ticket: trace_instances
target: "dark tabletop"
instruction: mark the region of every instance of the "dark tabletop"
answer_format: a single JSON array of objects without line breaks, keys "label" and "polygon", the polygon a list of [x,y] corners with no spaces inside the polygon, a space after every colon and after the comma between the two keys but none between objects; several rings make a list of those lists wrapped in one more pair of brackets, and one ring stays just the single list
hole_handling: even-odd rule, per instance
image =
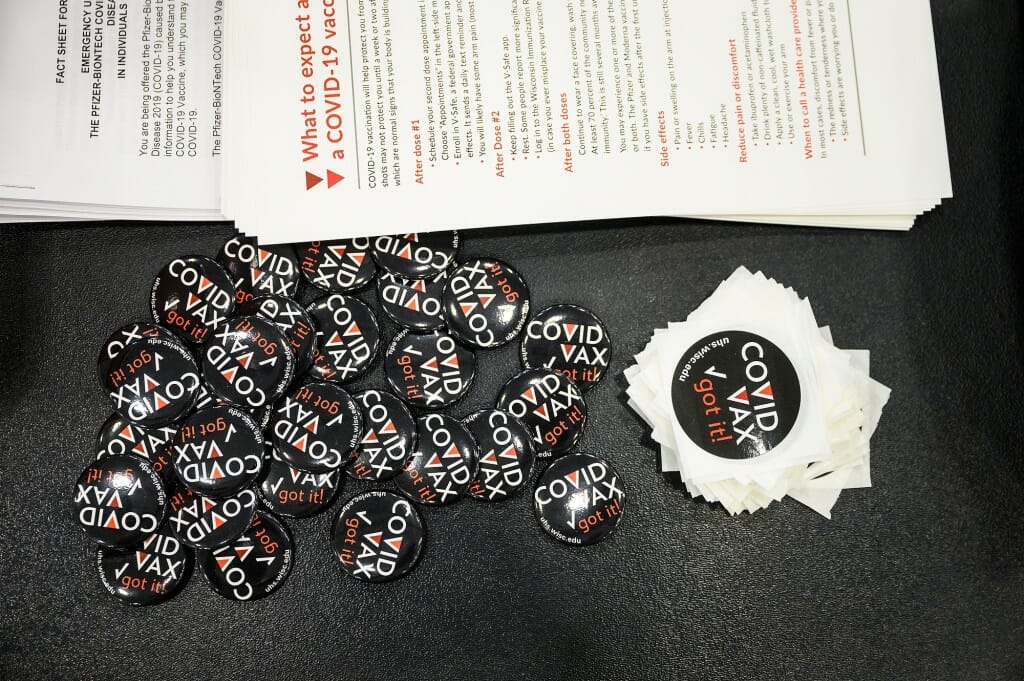
[{"label": "dark tabletop", "polygon": [[[657,219],[471,232],[465,237],[464,254],[495,255],[514,265],[530,284],[536,306],[569,301],[593,308],[607,323],[615,345],[611,376],[588,396],[591,419],[582,448],[608,458],[624,478],[628,496],[620,530],[602,545],[580,549],[557,543],[538,527],[526,493],[498,505],[464,500],[451,507],[423,510],[430,541],[416,572],[394,583],[372,587],[341,574],[327,540],[331,513],[289,523],[298,546],[294,571],[281,589],[265,600],[244,604],[220,598],[196,575],[177,598],[151,609],[125,608],[100,587],[89,540],[74,524],[68,503],[75,475],[92,457],[96,430],[111,411],[93,373],[99,342],[119,324],[147,317],[148,286],[163,263],[183,253],[213,254],[232,231],[225,225],[112,224],[1,228],[0,241],[0,677],[274,678],[855,679],[1024,679],[1024,450],[1022,438],[1021,268],[1013,255],[1023,222],[1021,10],[1014,0],[937,0],[933,3],[955,199],[920,220],[910,233],[820,230]],[[658,325],[680,320],[738,265],[759,268],[811,298],[820,323],[830,325],[839,346],[871,349],[871,373],[894,390],[872,444],[873,488],[843,492],[830,522],[790,499],[752,516],[730,517],[718,506],[691,500],[660,474],[647,430],[624,405],[622,372]],[[514,346],[482,353],[479,378],[455,415],[489,404],[518,363]],[[383,385],[379,365],[359,386]],[[341,498],[369,487],[348,480]]]}]

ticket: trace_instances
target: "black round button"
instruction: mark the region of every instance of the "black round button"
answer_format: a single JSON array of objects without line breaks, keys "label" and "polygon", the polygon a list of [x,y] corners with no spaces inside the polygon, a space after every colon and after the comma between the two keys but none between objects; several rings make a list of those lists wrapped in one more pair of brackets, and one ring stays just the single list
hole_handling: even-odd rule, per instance
[{"label": "black round button", "polygon": [[514,340],[526,322],[530,307],[530,296],[528,288],[520,276],[506,264],[496,259],[486,258],[470,260],[456,268],[449,277],[444,289],[443,298],[444,315],[451,333],[464,342],[480,348],[495,348]]},{"label": "black round button", "polygon": [[194,346],[206,342],[213,328],[227,320],[233,311],[235,304],[235,289],[229,276],[217,262],[204,256],[189,256],[173,260],[160,271],[153,284],[151,296],[151,310],[155,321],[173,332],[181,339]]},{"label": "black round button", "polygon": [[459,343],[448,333],[442,330],[419,335],[404,330],[393,339],[385,354],[384,365],[385,375],[392,389],[407,403],[423,409],[441,409],[454,403],[464,396],[472,384],[476,371],[476,357],[472,351]]},{"label": "black round button", "polygon": [[462,421],[477,442],[479,455],[479,467],[475,478],[466,491],[469,496],[480,500],[495,501],[506,499],[524,486],[529,478],[534,460],[534,450],[530,433],[521,421],[508,413],[497,409],[483,409],[468,416]]},{"label": "black round button", "polygon": [[446,232],[416,233],[376,237],[373,242],[373,254],[379,265],[387,271],[397,276],[416,279],[432,277],[448,269],[458,251],[460,240],[458,233],[453,231]]},{"label": "black round button", "polygon": [[694,444],[715,457],[733,460],[753,459],[768,453],[785,439],[795,424],[801,407],[801,390],[799,378],[791,361],[782,349],[766,338],[746,331],[730,330],[717,332],[698,341],[682,354],[674,373],[671,389],[672,411],[678,424]]},{"label": "black round button", "polygon": [[259,490],[266,505],[275,513],[282,516],[296,518],[310,517],[328,508],[342,484],[339,470],[322,473],[312,473],[294,468],[286,463],[273,447],[269,447],[270,456],[259,486]]},{"label": "black round button", "polygon": [[196,560],[207,582],[214,591],[226,598],[239,601],[248,601],[265,597],[281,586],[290,572],[293,561],[293,542],[286,526],[269,512],[260,510],[242,535],[227,545],[215,549],[198,551]]},{"label": "black round button", "polygon": [[259,296],[238,307],[239,314],[250,315],[258,315],[271,321],[285,336],[295,359],[295,375],[303,375],[312,364],[316,346],[316,335],[312,321],[303,307],[292,299],[279,296]]},{"label": "black round button", "polygon": [[148,461],[131,455],[112,455],[94,461],[83,470],[77,480],[73,503],[77,521],[89,536],[100,545],[115,548],[125,548],[136,544],[157,530],[164,517],[167,506],[167,496],[163,482]]},{"label": "black round button", "polygon": [[540,477],[534,491],[534,509],[541,526],[556,539],[572,545],[587,545],[597,543],[611,534],[621,519],[625,494],[621,481],[616,472],[606,460],[587,454],[573,454],[553,462]]},{"label": "black round button", "polygon": [[294,377],[295,363],[291,348],[283,333],[270,320],[257,316],[240,316],[230,320],[216,328],[203,353],[202,371],[206,384],[215,395],[230,403],[252,409],[271,404],[284,393]]},{"label": "black round button", "polygon": [[154,469],[165,483],[173,483],[175,476],[168,447],[171,440],[177,432],[177,426],[164,426],[148,428],[134,424],[118,414],[112,414],[101,427],[97,435],[97,458],[103,458],[107,456],[129,454],[142,457],[150,462]]},{"label": "black round button", "polygon": [[589,310],[573,305],[562,304],[549,307],[536,314],[528,323],[521,344],[521,357],[524,368],[544,368],[554,370],[573,380],[583,391],[587,391],[601,381],[607,371],[612,348],[607,330],[602,322]]},{"label": "black round button", "polygon": [[380,346],[380,329],[375,315],[365,303],[350,296],[335,294],[323,298],[310,305],[307,309],[317,330],[317,348],[310,374],[321,380],[345,383],[356,379],[369,368]]},{"label": "black round button", "polygon": [[530,430],[539,457],[560,456],[566,454],[578,443],[585,426],[587,411],[586,405],[578,387],[564,375],[545,369],[527,369],[509,380],[501,390],[497,403],[497,408],[508,412],[520,419]]},{"label": "black round button", "polygon": [[248,527],[258,507],[258,497],[255,489],[247,488],[229,497],[216,499],[196,494],[183,485],[179,485],[169,499],[170,514],[169,519],[173,533],[184,543],[193,548],[213,549],[227,544],[238,538]]},{"label": "black round button", "polygon": [[338,469],[350,460],[350,454],[358,444],[363,432],[362,414],[357,404],[345,390],[335,384],[323,382],[310,382],[298,388],[279,403],[273,417],[271,426],[275,448],[283,460],[293,467],[312,472],[328,472]]},{"label": "black round button", "polygon": [[149,427],[165,425],[179,418],[192,407],[200,387],[199,373],[194,359],[180,343],[163,338],[147,338],[131,343],[122,350],[112,363],[103,383],[115,411],[133,423]]},{"label": "black round button", "polygon": [[101,347],[97,361],[97,372],[102,386],[117,356],[128,344],[150,337],[161,337],[177,341],[177,336],[155,323],[141,322],[123,326],[109,336]]},{"label": "black round button", "polygon": [[165,522],[158,531],[148,536],[134,549],[124,550],[97,548],[97,567],[101,581],[108,592],[130,605],[152,605],[170,599],[187,581],[191,572],[193,560],[192,551],[176,538]]},{"label": "black round button", "polygon": [[332,548],[342,567],[350,576],[364,581],[378,583],[397,579],[407,574],[415,567],[425,541],[425,528],[419,514],[410,502],[392,493],[381,490],[374,490],[357,495],[348,500],[335,517],[332,527]]},{"label": "black round button", "polygon": [[241,304],[259,295],[276,295],[292,297],[297,293],[299,274],[298,264],[292,245],[274,245],[260,246],[254,237],[235,236],[227,241],[218,252],[216,259],[226,270],[235,288],[236,304]]},{"label": "black round button", "polygon": [[234,494],[251,484],[263,468],[264,435],[250,415],[235,407],[217,406],[198,411],[184,420],[171,444],[171,455],[176,475],[192,492],[211,497],[226,497]]},{"label": "black round button", "polygon": [[390,393],[376,390],[365,390],[352,396],[361,408],[364,427],[364,435],[354,455],[354,460],[347,470],[348,474],[355,479],[382,481],[393,477],[399,473],[414,450],[417,439],[416,422],[403,402]]},{"label": "black round button", "polygon": [[400,491],[414,501],[427,505],[441,505],[455,502],[472,482],[477,470],[477,444],[468,430],[462,423],[448,416],[440,414],[427,414],[417,419],[418,446],[395,481]]},{"label": "black round button", "polygon": [[360,290],[372,281],[377,272],[377,267],[371,253],[370,239],[366,238],[353,238],[326,242],[316,241],[296,245],[302,273],[306,280],[318,289],[333,293],[342,293]]},{"label": "black round button", "polygon": [[377,287],[378,299],[384,312],[395,322],[405,328],[415,331],[430,331],[441,327],[445,324],[442,302],[443,290],[448,278],[448,272],[444,271],[428,279],[413,279],[400,277],[384,271],[378,279]]}]

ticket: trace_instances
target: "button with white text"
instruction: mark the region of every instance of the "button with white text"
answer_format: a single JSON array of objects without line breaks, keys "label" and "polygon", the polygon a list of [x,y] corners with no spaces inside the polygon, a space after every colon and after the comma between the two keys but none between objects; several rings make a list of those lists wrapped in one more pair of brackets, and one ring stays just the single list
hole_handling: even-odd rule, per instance
[{"label": "button with white text", "polygon": [[238,538],[249,527],[258,505],[258,497],[255,489],[247,488],[229,497],[216,499],[196,494],[180,483],[169,498],[168,504],[170,509],[169,522],[173,532],[183,543],[193,548],[213,549],[227,544]]},{"label": "button with white text", "polygon": [[260,246],[254,237],[236,236],[226,241],[215,258],[226,270],[235,288],[236,305],[261,295],[275,295],[293,297],[297,291],[299,275],[298,263],[292,246],[285,244]]},{"label": "button with white text", "polygon": [[249,414],[235,407],[219,406],[197,411],[184,420],[171,444],[171,456],[177,477],[192,491],[210,497],[224,497],[232,495],[250,485],[260,473],[263,463],[264,438],[262,432]]},{"label": "button with white text", "polygon": [[268,447],[269,457],[258,489],[267,507],[278,515],[294,518],[303,518],[313,516],[329,507],[342,484],[340,469],[322,473],[313,473],[294,468],[282,459],[273,447]]},{"label": "button with white text", "polygon": [[570,378],[585,392],[601,381],[607,371],[612,347],[607,330],[602,322],[589,310],[573,305],[561,304],[549,307],[536,314],[528,323],[520,346],[522,363],[525,368],[544,368],[553,370]]},{"label": "button with white text", "polygon": [[238,313],[244,315],[258,315],[271,321],[285,336],[295,358],[295,374],[299,376],[304,375],[312,364],[316,348],[316,333],[311,319],[302,306],[290,298],[268,295],[255,298],[238,306]]},{"label": "button with white text", "polygon": [[448,278],[448,272],[444,271],[428,279],[410,279],[383,272],[378,279],[377,291],[382,310],[395,322],[405,328],[420,332],[433,330],[441,327],[445,323],[442,305],[443,290]]},{"label": "button with white text", "polygon": [[529,428],[539,457],[557,457],[565,454],[574,448],[581,438],[586,421],[587,407],[578,387],[564,375],[545,369],[528,369],[516,375],[505,384],[499,395],[496,408],[509,412],[518,418]]},{"label": "button with white text", "polygon": [[165,483],[172,483],[175,479],[169,451],[169,444],[177,432],[177,425],[172,425],[148,428],[134,424],[118,414],[112,414],[101,427],[97,435],[97,457],[102,458],[113,455],[128,454],[139,456],[149,461]]},{"label": "button with white text", "polygon": [[260,510],[255,515],[250,526],[236,539],[229,544],[215,549],[197,551],[196,560],[209,586],[220,595],[232,600],[247,601],[265,597],[280,587],[290,572],[293,561],[293,542],[286,526],[269,512]]},{"label": "button with white text", "polygon": [[508,413],[497,409],[483,409],[468,416],[462,421],[477,442],[479,454],[479,468],[473,481],[467,490],[468,495],[479,500],[496,501],[506,499],[520,489],[529,479],[534,460],[534,449],[530,432],[520,420]]},{"label": "button with white text", "polygon": [[188,256],[173,260],[162,269],[154,281],[151,294],[151,310],[154,320],[174,333],[181,339],[193,346],[205,343],[213,328],[227,320],[233,312],[235,305],[235,288],[227,272],[215,261],[204,256]]},{"label": "button with white text", "polygon": [[276,450],[284,461],[295,468],[312,472],[329,472],[337,469],[349,462],[351,453],[359,443],[363,432],[362,413],[353,398],[340,386],[326,382],[310,382],[299,387],[279,403],[272,419],[271,429]]},{"label": "button with white text", "polygon": [[171,533],[169,526],[165,523],[155,532],[144,539],[138,546],[123,550],[104,548],[97,548],[97,566],[101,581],[108,592],[127,604],[134,605],[153,605],[167,600],[180,590],[190,576],[193,560],[192,550],[187,547]]},{"label": "button with white text", "polygon": [[400,277],[418,279],[431,277],[447,270],[454,260],[459,248],[460,238],[457,232],[449,232],[411,233],[376,237],[373,241],[373,254],[379,265],[387,271]]},{"label": "button with white text", "polygon": [[76,520],[92,540],[103,546],[115,548],[129,547],[138,543],[158,529],[167,509],[167,496],[163,482],[148,461],[135,456],[119,454],[95,460],[84,469],[77,480],[73,503]]},{"label": "button with white text", "polygon": [[377,267],[371,253],[370,238],[357,238],[329,241],[314,241],[296,245],[296,250],[299,257],[301,271],[306,280],[317,288],[330,293],[341,293],[357,291],[368,285],[377,273]]},{"label": "button with white text", "polygon": [[320,380],[343,383],[355,380],[368,370],[377,354],[381,339],[379,324],[372,310],[362,301],[348,295],[334,294],[320,299],[309,306],[307,310],[317,330],[317,348],[310,374]]},{"label": "button with white text", "polygon": [[284,393],[294,377],[295,361],[290,345],[282,332],[271,321],[256,315],[235,317],[217,327],[203,351],[202,374],[207,385],[215,395],[230,403],[249,409],[256,409],[271,404]]},{"label": "button with white text", "polygon": [[451,333],[462,341],[478,348],[495,348],[514,340],[525,324],[530,308],[530,292],[523,279],[507,264],[492,258],[476,258],[460,265],[450,275],[443,291],[443,306],[445,318]]},{"label": "button with white text", "polygon": [[451,335],[442,330],[420,334],[404,331],[395,336],[385,353],[384,364],[385,375],[393,391],[410,405],[425,409],[441,409],[454,403],[463,397],[471,386],[476,373],[476,356],[472,351],[456,341]]},{"label": "button with white text", "polygon": [[109,336],[102,345],[97,361],[97,372],[102,385],[105,381],[108,373],[118,354],[129,344],[147,337],[162,337],[177,341],[177,336],[155,323],[139,322],[123,326]]},{"label": "button with white text", "polygon": [[115,411],[133,423],[148,427],[158,427],[176,420],[185,414],[195,402],[200,386],[199,370],[192,356],[179,342],[160,337],[148,337],[128,344],[118,355],[112,363],[104,381],[104,387]]},{"label": "button with white text", "polygon": [[605,460],[588,454],[573,454],[554,461],[539,478],[534,493],[534,509],[541,526],[552,536],[565,543],[575,545],[588,545],[597,543],[611,534],[621,521],[624,498],[624,489],[615,469]]},{"label": "button with white text", "polygon": [[425,541],[425,528],[419,514],[410,502],[392,493],[381,490],[374,490],[351,497],[340,510],[332,523],[332,549],[346,573],[359,580],[376,583],[397,579],[409,573],[416,565]]},{"label": "button with white text", "polygon": [[352,396],[362,409],[364,434],[354,454],[354,460],[347,470],[349,476],[357,479],[381,481],[392,478],[399,473],[414,450],[417,440],[416,423],[405,404],[391,393],[374,390],[365,390]]},{"label": "button with white text", "polygon": [[425,505],[443,505],[456,502],[472,482],[477,470],[477,444],[468,429],[458,420],[442,414],[427,414],[417,419],[418,441],[417,448],[395,480],[398,489],[410,499]]}]

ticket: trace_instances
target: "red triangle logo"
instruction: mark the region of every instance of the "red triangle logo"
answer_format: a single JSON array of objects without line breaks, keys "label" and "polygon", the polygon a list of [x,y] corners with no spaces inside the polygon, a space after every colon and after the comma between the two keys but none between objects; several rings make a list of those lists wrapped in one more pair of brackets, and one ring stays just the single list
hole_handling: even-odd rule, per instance
[{"label": "red triangle logo", "polygon": [[350,255],[351,259],[355,261],[358,265],[362,264],[365,258],[365,253],[358,252]]},{"label": "red triangle logo", "polygon": [[115,518],[114,514],[111,515],[104,525],[105,528],[110,529],[120,529]]},{"label": "red triangle logo", "polygon": [[125,439],[130,440],[132,439],[131,425],[127,425],[121,432],[120,430],[119,436]]},{"label": "red triangle logo", "polygon": [[293,447],[301,451],[305,452],[306,448],[306,435],[302,435],[302,436],[292,443]]},{"label": "red triangle logo", "polygon": [[341,338],[340,334],[336,330],[326,345],[328,346],[343,345],[344,343]]},{"label": "red triangle logo", "polygon": [[397,256],[404,259],[409,260],[411,259],[411,247],[408,243],[398,252]]},{"label": "red triangle logo", "polygon": [[563,326],[567,335],[566,337],[569,339],[573,338],[573,334],[578,325],[574,324],[564,323]]},{"label": "red triangle logo", "polygon": [[214,502],[213,502],[206,498],[202,498],[203,506],[203,513],[205,513],[215,506]]},{"label": "red triangle logo", "polygon": [[568,361],[576,345],[570,344],[560,344],[565,358]]},{"label": "red triangle logo", "polygon": [[190,291],[188,294],[188,301],[186,309],[192,309],[197,303],[201,302],[199,298],[192,293]]},{"label": "red triangle logo", "polygon": [[461,303],[460,307],[464,316],[467,317],[477,305],[477,303],[469,302],[471,303]]},{"label": "red triangle logo", "polygon": [[443,456],[446,458],[460,458],[460,452],[458,448],[453,442]]},{"label": "red triangle logo", "polygon": [[382,532],[378,532],[374,533],[369,533],[364,537],[375,545],[379,546],[382,538]]},{"label": "red triangle logo", "polygon": [[328,248],[338,259],[342,259],[345,254],[347,250],[347,245],[342,245],[338,246],[329,246]]},{"label": "red triangle logo", "polygon": [[258,249],[258,261],[261,266],[265,263],[270,256],[270,252],[264,249]]},{"label": "red triangle logo", "polygon": [[530,402],[536,404],[536,399],[533,386],[532,386],[522,393],[522,397],[526,398]]},{"label": "red triangle logo", "polygon": [[754,395],[763,399],[773,399],[773,392],[770,381],[769,381],[753,392],[753,396]]},{"label": "red triangle logo", "polygon": [[442,465],[440,459],[436,453],[433,456],[426,465],[426,467],[441,467]]},{"label": "red triangle logo", "polygon": [[433,357],[422,365],[424,368],[429,369],[433,371],[438,371],[438,363],[436,357]]},{"label": "red triangle logo", "polygon": [[499,455],[506,458],[518,459],[517,451],[514,445],[510,445]]},{"label": "red triangle logo", "polygon": [[134,452],[142,456],[146,457],[146,450],[144,444],[140,442],[131,450]]},{"label": "red triangle logo", "polygon": [[319,417],[317,416],[303,427],[307,430],[312,433],[317,433],[318,427]]},{"label": "red triangle logo", "polygon": [[200,282],[199,291],[202,292],[206,290],[212,286],[212,282],[206,277],[202,275]]},{"label": "red triangle logo", "polygon": [[141,565],[147,559],[149,554],[141,551],[137,551],[136,554],[137,564]]},{"label": "red triangle logo", "polygon": [[349,336],[357,336],[361,334],[360,330],[358,326],[355,322],[352,322],[350,326],[346,331],[344,335]]},{"label": "red triangle logo", "polygon": [[222,454],[216,442],[212,442],[210,448],[210,452],[207,458],[210,459],[221,458]]},{"label": "red triangle logo", "polygon": [[330,188],[334,186],[345,178],[343,176],[328,169],[326,174],[327,178],[327,187]]},{"label": "red triangle logo", "polygon": [[379,441],[376,431],[370,430],[364,437],[361,443],[368,444],[378,443]]},{"label": "red triangle logo", "polygon": [[223,517],[218,514],[214,513],[211,517],[212,524],[214,529],[216,529],[223,525],[227,521]]},{"label": "red triangle logo", "polygon": [[322,182],[324,179],[308,171],[305,171],[305,178],[306,190],[308,191]]},{"label": "red triangle logo", "polygon": [[221,372],[223,377],[230,383],[233,383],[235,375],[237,374],[237,367],[232,367],[227,370]]},{"label": "red triangle logo", "polygon": [[497,465],[497,461],[495,455],[493,451],[491,451],[485,456],[480,459],[481,463],[487,463]]},{"label": "red triangle logo", "polygon": [[386,423],[381,430],[382,433],[387,434],[391,434],[396,432],[396,429],[392,420],[389,419]]},{"label": "red triangle logo", "polygon": [[482,294],[477,296],[485,309],[493,300],[496,296],[493,294]]},{"label": "red triangle logo", "polygon": [[749,404],[749,396],[745,386],[740,388],[735,392],[728,398],[731,401],[739,402],[745,404]]},{"label": "red triangle logo", "polygon": [[543,404],[535,409],[534,413],[539,415],[545,420],[549,420],[547,404]]},{"label": "red triangle logo", "polygon": [[254,354],[250,352],[238,358],[237,362],[245,368],[248,369],[248,368]]},{"label": "red triangle logo", "polygon": [[216,561],[222,572],[225,571],[226,567],[234,560],[234,556],[216,557]]},{"label": "red triangle logo", "polygon": [[108,507],[121,508],[123,507],[118,493],[115,491],[110,500],[107,504]]},{"label": "red triangle logo", "polygon": [[570,481],[574,487],[578,485],[578,476],[579,470],[574,470],[566,475],[565,477],[570,480]]},{"label": "red triangle logo", "polygon": [[420,280],[416,280],[412,283],[410,287],[419,292],[424,293],[426,290],[426,281],[421,279]]},{"label": "red triangle logo", "polygon": [[396,537],[385,541],[392,549],[396,553],[400,550],[403,540],[401,537]]},{"label": "red triangle logo", "polygon": [[405,305],[405,307],[411,310],[415,311],[419,311],[419,303],[417,297],[413,296]]},{"label": "red triangle logo", "polygon": [[459,369],[459,363],[457,355],[451,355],[450,357],[441,362],[441,364],[450,368]]},{"label": "red triangle logo", "polygon": [[236,554],[240,560],[244,562],[253,549],[253,546],[244,546],[240,547],[236,547],[235,550]]},{"label": "red triangle logo", "polygon": [[154,397],[154,400],[156,411],[158,411],[169,404],[167,400],[158,394]]},{"label": "red triangle logo", "polygon": [[216,480],[224,478],[224,474],[218,464],[215,463],[212,468],[211,479]]},{"label": "red triangle logo", "polygon": [[144,388],[145,392],[149,392],[160,386],[157,382],[148,375],[144,375]]}]

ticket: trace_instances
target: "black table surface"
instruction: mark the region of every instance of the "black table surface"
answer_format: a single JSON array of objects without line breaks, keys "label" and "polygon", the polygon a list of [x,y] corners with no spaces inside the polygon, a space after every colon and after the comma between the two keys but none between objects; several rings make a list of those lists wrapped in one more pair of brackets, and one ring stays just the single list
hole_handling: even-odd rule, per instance
[{"label": "black table surface", "polygon": [[[909,234],[718,224],[665,218],[467,232],[464,254],[495,255],[516,266],[530,284],[535,304],[579,302],[602,315],[616,344],[610,378],[588,396],[591,418],[582,448],[608,458],[624,477],[628,495],[622,525],[608,541],[590,548],[571,548],[548,537],[537,525],[526,493],[498,505],[464,500],[451,507],[422,510],[429,527],[429,546],[415,573],[390,585],[364,585],[342,574],[328,550],[329,514],[289,523],[298,545],[294,571],[279,592],[257,603],[233,603],[212,592],[198,575],[171,602],[152,608],[125,608],[103,590],[96,576],[93,547],[73,521],[69,503],[74,477],[93,455],[95,432],[111,410],[95,381],[94,362],[100,341],[119,324],[147,317],[148,287],[161,264],[183,253],[213,254],[233,230],[224,224],[116,224],[4,227],[0,232],[0,677],[278,678],[793,679],[1024,679],[1024,443],[1021,436],[1021,268],[1014,256],[1022,214],[1022,12],[1014,0],[938,0],[933,3],[955,198],[921,220]],[[691,500],[661,474],[645,427],[624,405],[622,372],[656,327],[684,316],[739,264],[762,270],[811,298],[820,323],[831,325],[838,346],[871,349],[872,373],[894,391],[872,443],[873,488],[843,492],[830,522],[790,499],[756,514],[730,517],[721,507]],[[501,384],[519,365],[514,346],[482,353],[479,379],[454,414],[492,403]],[[379,366],[360,385],[382,385]],[[341,498],[369,486],[347,481]]]}]

